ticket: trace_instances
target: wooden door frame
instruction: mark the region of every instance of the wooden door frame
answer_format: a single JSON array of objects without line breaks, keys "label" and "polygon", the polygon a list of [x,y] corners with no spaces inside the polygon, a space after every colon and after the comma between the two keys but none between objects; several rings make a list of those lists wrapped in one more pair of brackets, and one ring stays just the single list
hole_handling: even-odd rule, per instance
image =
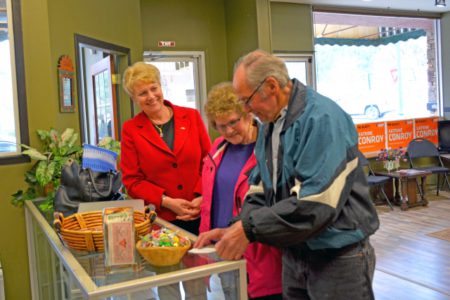
[{"label": "wooden door frame", "polygon": [[[88,130],[84,121],[84,117],[86,113],[85,106],[85,99],[84,82],[86,79],[86,72],[83,67],[83,61],[82,48],[97,49],[105,53],[113,55],[123,55],[127,56],[127,62],[128,66],[131,65],[131,52],[129,48],[102,41],[78,34],[74,34],[75,52],[77,81],[79,118],[80,132],[80,138],[82,143],[88,142]],[[120,122],[120,116],[118,113],[117,127],[118,135],[115,139],[120,140],[121,125]],[[129,100],[131,113],[134,116],[134,107],[131,100]],[[116,110],[120,111],[119,106]]]}]

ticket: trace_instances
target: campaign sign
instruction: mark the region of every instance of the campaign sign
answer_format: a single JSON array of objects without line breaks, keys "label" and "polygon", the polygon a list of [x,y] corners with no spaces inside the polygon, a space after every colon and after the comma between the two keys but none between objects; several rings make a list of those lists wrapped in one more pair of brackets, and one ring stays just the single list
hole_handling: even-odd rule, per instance
[{"label": "campaign sign", "polygon": [[384,122],[377,122],[375,123],[356,124],[356,128],[358,133],[358,147],[361,152],[366,153],[376,153],[381,150],[386,148],[385,129],[386,127]]},{"label": "campaign sign", "polygon": [[422,138],[427,139],[432,142],[436,144],[438,144],[438,122],[439,118],[435,117],[431,117],[433,118],[427,118],[415,119],[415,138]]},{"label": "campaign sign", "polygon": [[414,120],[401,120],[397,121],[393,121],[387,122],[387,149],[395,149],[406,148],[411,140],[414,139],[414,132],[413,128],[414,124]]}]

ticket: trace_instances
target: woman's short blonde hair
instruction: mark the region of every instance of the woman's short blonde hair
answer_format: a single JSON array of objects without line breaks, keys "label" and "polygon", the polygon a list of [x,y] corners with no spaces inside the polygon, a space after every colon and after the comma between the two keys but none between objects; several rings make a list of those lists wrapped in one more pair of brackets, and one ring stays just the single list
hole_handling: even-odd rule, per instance
[{"label": "woman's short blonde hair", "polygon": [[137,62],[130,66],[126,69],[123,75],[123,88],[128,95],[132,96],[135,84],[138,83],[156,83],[160,84],[160,73],[157,67],[154,66],[154,65],[143,62]]},{"label": "woman's short blonde hair", "polygon": [[215,120],[217,117],[226,116],[233,113],[237,113],[240,115],[246,115],[243,109],[242,105],[239,101],[237,95],[233,92],[232,82],[222,82],[212,87],[208,94],[207,102],[205,105],[205,111],[209,122],[211,126],[215,128]]}]

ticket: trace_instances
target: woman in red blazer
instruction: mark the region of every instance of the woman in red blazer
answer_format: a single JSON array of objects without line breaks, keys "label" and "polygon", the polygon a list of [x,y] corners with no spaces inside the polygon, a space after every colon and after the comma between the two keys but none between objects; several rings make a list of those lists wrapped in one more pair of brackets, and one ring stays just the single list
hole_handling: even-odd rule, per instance
[{"label": "woman in red blazer", "polygon": [[155,205],[158,216],[177,225],[193,233],[198,234],[200,208],[201,198],[201,179],[202,161],[210,148],[210,140],[199,112],[194,109],[177,106],[164,99],[160,83],[160,72],[155,66],[139,61],[125,71],[123,81],[125,90],[142,111],[132,119],[125,122],[122,129],[121,152],[121,160],[120,164],[123,175],[123,182],[130,197],[136,199],[142,199],[147,203]]}]

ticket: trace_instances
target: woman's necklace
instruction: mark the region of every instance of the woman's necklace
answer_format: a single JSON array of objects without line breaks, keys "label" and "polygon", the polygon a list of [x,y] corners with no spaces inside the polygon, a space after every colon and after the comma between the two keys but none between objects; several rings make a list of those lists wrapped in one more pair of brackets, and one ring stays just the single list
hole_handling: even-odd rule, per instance
[{"label": "woman's necklace", "polygon": [[[155,123],[150,119],[154,126],[158,131],[159,132],[159,136],[162,138],[164,137],[163,128],[165,124],[157,124]],[[172,113],[173,113],[171,109],[170,108],[165,106],[166,110],[167,109],[169,117],[169,122],[172,117]]]},{"label": "woman's necklace", "polygon": [[163,129],[164,124],[158,125],[159,124],[154,124],[155,128],[158,130],[160,138],[161,137],[162,137],[164,136]]}]

